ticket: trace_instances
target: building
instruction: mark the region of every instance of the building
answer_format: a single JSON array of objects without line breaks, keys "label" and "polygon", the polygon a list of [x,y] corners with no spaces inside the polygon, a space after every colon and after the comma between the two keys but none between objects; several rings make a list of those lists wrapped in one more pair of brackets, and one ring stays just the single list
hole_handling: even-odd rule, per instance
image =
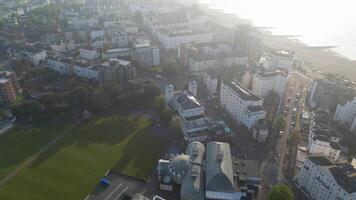
[{"label": "building", "polygon": [[161,29],[157,32],[156,36],[159,41],[164,48],[167,49],[176,49],[182,44],[196,42],[209,42],[213,41],[213,33],[209,31],[204,31],[204,28],[200,29],[199,28],[193,29],[187,28],[189,27],[178,27],[174,29]]},{"label": "building", "polygon": [[343,104],[338,104],[334,115],[334,120],[340,123],[345,125],[351,129],[351,131],[354,131],[356,127],[356,97],[352,99],[354,100],[348,101],[342,105]]},{"label": "building", "polygon": [[211,69],[209,70],[207,70],[204,72],[203,83],[205,86],[207,90],[208,94],[211,98],[217,98],[219,96],[218,89],[218,77],[215,71]]},{"label": "building", "polygon": [[95,60],[99,58],[99,54],[97,50],[95,48],[87,46],[88,47],[81,47],[79,50],[81,59],[82,58],[88,60]]},{"label": "building", "polygon": [[243,65],[247,65],[248,59],[246,56],[241,57],[237,56],[233,53],[232,48],[228,43],[223,43],[210,42],[206,43],[200,43],[184,44],[179,46],[178,52],[178,56],[182,64],[188,67],[188,70],[194,75],[203,77],[206,70],[215,69],[232,66]]},{"label": "building", "polygon": [[75,44],[74,40],[61,40],[61,41],[50,45],[51,47],[52,52],[59,53],[63,53],[70,52],[74,50],[75,50]]},{"label": "building", "polygon": [[115,58],[130,58],[132,53],[130,48],[119,48],[115,49],[110,49],[104,50],[106,51],[102,53],[102,59]]},{"label": "building", "polygon": [[27,48],[24,52],[25,57],[24,58],[29,61],[34,65],[36,65],[36,66],[45,61],[47,57],[47,53],[46,51],[33,48]]},{"label": "building", "polygon": [[256,73],[253,79],[252,90],[255,94],[262,97],[266,97],[271,91],[275,92],[280,96],[278,97],[283,97],[284,94],[287,86],[287,83],[288,73],[284,71],[280,70],[275,70],[271,71],[265,72],[260,72]]},{"label": "building", "polygon": [[330,127],[331,121],[329,114],[321,110],[317,110],[312,113],[310,119],[310,123],[307,149],[309,154],[322,154],[334,161],[338,161],[341,151],[341,147],[339,143],[340,139],[340,134],[334,130]]},{"label": "building", "polygon": [[220,96],[220,104],[229,115],[236,121],[240,124],[245,126],[249,129],[256,125],[265,120],[266,112],[263,107],[263,100],[244,87],[239,83],[234,81],[227,83],[221,83]]},{"label": "building", "polygon": [[334,199],[351,200],[356,199],[356,171],[354,167],[349,163],[345,162],[339,163],[335,163],[331,161],[327,158],[321,155],[311,155],[304,163],[303,167],[301,168],[297,177],[296,178],[296,183],[299,189],[307,193],[310,198],[316,200],[336,200]]},{"label": "building", "polygon": [[160,182],[160,189],[166,191],[173,191],[173,183],[181,185],[180,196],[180,200],[187,200],[191,199],[198,200],[204,200],[204,175],[202,167],[203,165],[205,150],[205,146],[199,142],[192,142],[187,146],[185,154],[175,156],[169,160],[159,160],[157,168],[158,174],[158,178]]},{"label": "building", "polygon": [[92,18],[85,19],[77,18],[73,18],[68,21],[68,23],[69,27],[73,29],[80,29],[95,28],[99,23],[98,19]]},{"label": "building", "polygon": [[294,52],[290,52],[285,50],[280,50],[276,51],[273,51],[265,52],[263,58],[262,57],[263,67],[268,70],[283,68],[282,69],[287,69],[290,73],[292,71],[294,60]]},{"label": "building", "polygon": [[132,66],[130,61],[122,60],[114,58],[112,58],[108,61],[103,63],[100,68],[102,76],[102,80],[107,82],[108,81],[113,81],[121,85],[125,86],[129,80],[135,79],[136,75],[136,71],[134,67]]},{"label": "building", "polygon": [[101,80],[100,75],[99,64],[84,60],[78,60],[78,59],[73,61],[70,59],[59,57],[53,56],[47,59],[47,67],[61,74],[74,74],[77,76],[93,80],[99,81]]},{"label": "building", "polygon": [[205,108],[203,105],[192,93],[196,92],[196,82],[191,82],[189,87],[190,91],[174,91],[174,87],[171,85],[167,85],[165,88],[165,100],[166,104],[170,106],[173,110],[177,111],[180,117],[181,121],[181,129],[184,136],[186,140],[190,142],[193,141],[203,141],[209,138],[208,132],[211,122],[212,121],[205,116]]},{"label": "building", "polygon": [[158,47],[156,46],[151,46],[150,44],[150,40],[146,37],[142,36],[140,37],[135,37],[133,42],[132,55],[133,62],[137,64],[138,66],[146,68],[149,67],[160,65],[160,51]]},{"label": "building", "polygon": [[263,143],[267,140],[269,133],[267,125],[265,121],[264,121],[259,124],[258,124],[252,128],[252,137],[259,143]]},{"label": "building", "polygon": [[323,79],[319,79],[313,81],[312,87],[309,99],[309,104],[311,108],[316,109],[320,109],[327,110],[333,113],[334,113],[336,109],[338,104],[341,102],[345,102],[345,100],[353,98],[355,96],[355,92],[351,89],[349,89],[345,86],[328,80]]},{"label": "building", "polygon": [[254,169],[259,167],[251,166],[250,170],[246,170],[251,163],[244,160],[238,160],[234,161],[232,157],[229,144],[222,142],[209,142],[206,147],[200,142],[192,142],[187,147],[185,154],[176,155],[171,157],[170,159],[159,159],[157,168],[160,189],[166,191],[172,191],[176,184],[180,185],[180,199],[184,200],[188,200],[192,199],[197,200],[201,200],[206,199],[211,200],[215,199],[224,200],[238,200],[243,199],[257,191],[259,189],[252,191],[253,186],[258,189],[260,182],[260,178]]},{"label": "building", "polygon": [[226,143],[216,142],[210,142],[207,144],[206,161],[206,165],[205,188],[206,190],[205,195],[206,199],[212,200],[213,199],[225,200],[236,199],[241,199],[241,192],[236,192],[236,183],[234,177],[233,163],[230,149],[230,145]]},{"label": "building", "polygon": [[22,90],[19,83],[18,78],[15,72],[9,71],[3,71],[1,72],[0,73],[0,78],[5,79],[10,79],[10,82],[11,80],[13,86],[14,86],[17,93],[21,93],[22,91]]},{"label": "building", "polygon": [[0,78],[0,103],[3,104],[8,104],[13,103],[17,100],[16,99],[17,94],[16,87],[11,79],[8,79]]}]

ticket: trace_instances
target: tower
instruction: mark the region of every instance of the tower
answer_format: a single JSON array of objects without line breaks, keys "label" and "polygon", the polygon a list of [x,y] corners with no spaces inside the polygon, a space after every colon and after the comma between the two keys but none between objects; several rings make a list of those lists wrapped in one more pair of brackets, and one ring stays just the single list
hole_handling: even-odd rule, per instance
[{"label": "tower", "polygon": [[195,81],[189,81],[188,86],[188,90],[192,95],[196,97],[197,93],[197,82]]},{"label": "tower", "polygon": [[171,85],[166,85],[165,88],[165,103],[166,105],[170,102],[173,97],[174,88],[173,85],[169,84]]}]

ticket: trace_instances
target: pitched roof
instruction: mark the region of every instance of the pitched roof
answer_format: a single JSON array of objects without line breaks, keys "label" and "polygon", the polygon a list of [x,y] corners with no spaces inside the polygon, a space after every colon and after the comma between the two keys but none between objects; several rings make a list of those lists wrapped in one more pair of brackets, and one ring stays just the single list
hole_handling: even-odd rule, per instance
[{"label": "pitched roof", "polygon": [[232,162],[231,153],[229,144],[221,142],[210,142],[207,144],[206,165],[206,190],[208,191],[225,192],[230,193],[234,193],[234,187],[235,187],[233,175]]},{"label": "pitched roof", "polygon": [[202,104],[192,95],[186,92],[184,92],[180,91],[180,92],[174,94],[175,98],[177,102],[183,110],[187,110],[197,108],[202,106]]}]

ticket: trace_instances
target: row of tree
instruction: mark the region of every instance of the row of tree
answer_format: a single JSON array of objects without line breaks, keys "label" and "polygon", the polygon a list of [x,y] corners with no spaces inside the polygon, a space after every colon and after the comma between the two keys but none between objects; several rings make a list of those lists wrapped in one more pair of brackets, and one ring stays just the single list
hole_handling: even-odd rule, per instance
[{"label": "row of tree", "polygon": [[[101,113],[113,111],[118,111],[135,107],[146,107],[153,106],[156,98],[160,93],[159,88],[152,82],[139,79],[130,80],[126,86],[124,87],[114,83],[102,83],[104,84],[93,83],[80,79],[72,77],[62,77],[63,87],[47,87],[47,91],[40,90],[28,92],[28,94],[23,102],[13,105],[12,108],[13,113],[19,120],[28,122],[48,119],[68,117],[69,116],[77,116],[86,110],[92,113]],[[58,81],[58,74],[54,82],[50,82],[42,79],[34,81],[34,85],[40,84],[55,85]],[[38,93],[38,97],[33,97],[34,93]]]}]

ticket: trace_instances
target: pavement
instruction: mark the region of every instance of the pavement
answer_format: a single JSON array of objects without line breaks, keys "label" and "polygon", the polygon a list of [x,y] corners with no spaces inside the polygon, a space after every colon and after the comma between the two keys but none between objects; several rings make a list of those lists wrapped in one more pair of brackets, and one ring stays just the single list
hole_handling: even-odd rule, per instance
[{"label": "pavement", "polygon": [[108,187],[98,184],[94,190],[92,194],[88,195],[88,197],[84,200],[118,200],[131,199],[128,197],[130,197],[137,193],[141,193],[145,192],[147,186],[145,181],[143,181],[122,175],[111,172],[105,177],[111,181],[111,183]]}]

